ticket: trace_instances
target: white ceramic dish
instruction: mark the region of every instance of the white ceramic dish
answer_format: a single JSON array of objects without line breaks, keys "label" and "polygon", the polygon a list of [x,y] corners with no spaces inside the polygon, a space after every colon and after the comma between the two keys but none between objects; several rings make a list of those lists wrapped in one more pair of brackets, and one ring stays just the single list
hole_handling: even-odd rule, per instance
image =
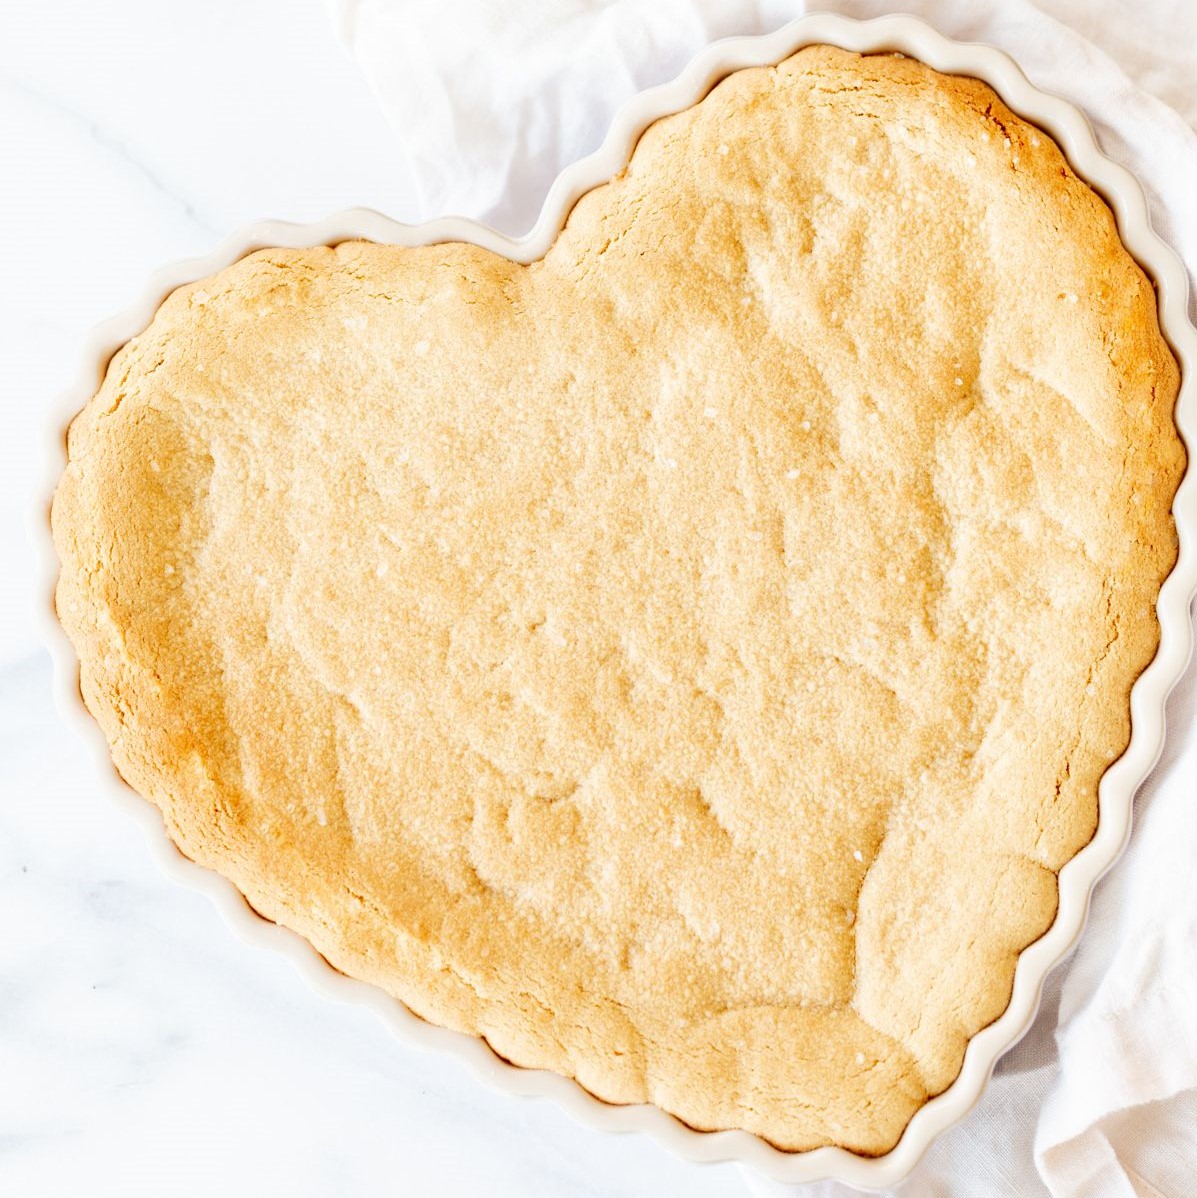
[{"label": "white ceramic dish", "polygon": [[122,344],[145,328],[168,292],[221,269],[265,246],[307,247],[357,238],[409,246],[451,240],[472,242],[522,263],[537,259],[549,248],[577,198],[621,169],[641,132],[655,119],[695,104],[722,76],[742,67],[776,63],[803,45],[823,42],[862,52],[901,51],[943,72],[977,76],[991,85],[1014,110],[1046,130],[1064,150],[1076,172],[1102,194],[1115,212],[1123,241],[1157,283],[1162,326],[1183,367],[1177,420],[1191,457],[1197,452],[1197,334],[1187,317],[1187,277],[1178,259],[1150,228],[1144,195],[1132,176],[1100,153],[1084,116],[1074,107],[1031,86],[1010,58],[989,47],[951,42],[914,17],[893,16],[862,23],[828,14],[801,18],[770,36],[719,41],[697,57],[678,79],[639,95],[619,112],[601,149],[559,176],[531,233],[516,241],[458,217],[408,227],[368,210],[350,210],[309,226],[265,221],[233,235],[208,256],[166,267],[154,275],[138,304],[94,330],[87,347],[83,372],[54,413],[47,453],[46,478],[35,515],[35,538],[41,550],[40,620],[54,660],[57,705],[95,754],[98,783],[144,827],[152,850],[167,874],[209,895],[238,934],[286,954],[319,993],[369,1006],[406,1042],[451,1052],[486,1082],[508,1093],[551,1097],[584,1123],[610,1131],[644,1131],[678,1154],[696,1161],[738,1160],[781,1180],[795,1182],[833,1177],[864,1188],[890,1187],[909,1173],[936,1135],[963,1117],[977,1101],[998,1057],[1021,1037],[1035,1016],[1045,975],[1069,952],[1082,929],[1093,884],[1116,860],[1127,841],[1134,793],[1156,761],[1164,738],[1164,699],[1185,668],[1191,648],[1189,604],[1197,588],[1197,474],[1187,472],[1173,506],[1181,544],[1179,559],[1156,603],[1162,636],[1157,655],[1131,693],[1133,735],[1127,751],[1101,779],[1099,828],[1092,842],[1061,870],[1059,913],[1048,933],[1021,953],[1008,1010],[970,1041],[958,1080],[917,1112],[897,1146],[883,1157],[865,1158],[835,1147],[788,1155],[744,1131],[696,1132],[654,1106],[613,1106],[600,1102],[564,1076],[507,1065],[478,1039],[430,1026],[374,988],[336,973],[303,939],[257,916],[230,882],[184,859],[165,836],[159,813],[117,777],[104,736],[81,702],[75,653],[54,616],[52,593],[59,566],[49,534],[48,502],[65,464],[65,427],[99,386],[110,358]]}]

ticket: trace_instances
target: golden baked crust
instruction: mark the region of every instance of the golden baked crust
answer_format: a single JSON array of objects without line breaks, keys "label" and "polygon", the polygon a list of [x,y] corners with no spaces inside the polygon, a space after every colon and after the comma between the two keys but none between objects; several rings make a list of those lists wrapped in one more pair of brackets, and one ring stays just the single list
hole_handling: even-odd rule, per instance
[{"label": "golden baked crust", "polygon": [[1017,954],[1053,921],[1057,871],[1094,833],[1098,777],[1129,740],[1128,690],[1157,647],[1154,598],[1176,555],[1169,507],[1184,461],[1171,416],[1178,370],[1157,328],[1154,290],[1120,243],[1110,213],[1049,141],[976,80],[941,76],[914,60],[817,48],[731,76],[695,107],[651,126],[624,173],[582,198],[546,259],[524,268],[468,245],[262,251],[168,298],[147,330],[123,348],[73,428],[52,522],[62,565],[57,609],[80,654],[82,691],[126,780],[157,804],[182,851],[233,879],[258,911],[302,933],[337,969],[380,985],[426,1019],[481,1036],[513,1063],[560,1071],[611,1103],[652,1101],[697,1128],[743,1127],[786,1149],[889,1150],[916,1109],[956,1077],[967,1039],[1005,1009]]}]

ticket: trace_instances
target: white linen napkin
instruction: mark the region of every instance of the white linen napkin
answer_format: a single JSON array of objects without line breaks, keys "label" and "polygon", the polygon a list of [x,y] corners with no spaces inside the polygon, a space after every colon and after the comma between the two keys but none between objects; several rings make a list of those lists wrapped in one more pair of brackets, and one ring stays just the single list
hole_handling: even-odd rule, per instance
[{"label": "white linen napkin", "polygon": [[[1069,963],[1053,972],[1035,1028],[1002,1061],[979,1107],[936,1143],[910,1180],[896,1191],[907,1198],[1051,1195],[1055,1198],[1183,1198],[1197,1191],[1197,686],[1192,667],[1170,702],[1165,756],[1137,800],[1136,827],[1128,855],[1098,889],[1085,938]],[[398,135],[393,151],[419,183],[420,210],[390,214],[409,221],[458,212],[516,234],[532,226],[551,181],[562,168],[597,147],[617,106],[635,92],[674,76],[701,46],[718,37],[768,31],[805,11],[832,10],[859,17],[880,16],[889,6],[864,0],[810,5],[784,0],[328,0],[340,36],[362,67]],[[904,0],[899,9],[922,16],[951,37],[992,43],[1012,54],[1035,84],[1078,103],[1090,117],[1104,150],[1137,174],[1148,194],[1154,224],[1191,267],[1197,260],[1197,136],[1177,111],[1197,123],[1197,4],[1159,0],[1135,5],[1133,24],[1119,0],[977,0]],[[761,1196],[797,1192],[808,1198],[837,1198],[851,1191],[834,1184],[781,1187],[745,1170],[746,1186]]]}]

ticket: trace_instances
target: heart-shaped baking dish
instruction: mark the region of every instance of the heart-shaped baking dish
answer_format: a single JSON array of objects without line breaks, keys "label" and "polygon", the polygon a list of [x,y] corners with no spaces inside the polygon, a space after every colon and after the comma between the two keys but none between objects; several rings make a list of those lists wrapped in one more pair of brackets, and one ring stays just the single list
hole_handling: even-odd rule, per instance
[{"label": "heart-shaped baking dish", "polygon": [[[100,755],[113,791],[148,828],[168,871],[212,895],[233,924],[256,942],[273,944],[289,955],[321,991],[369,1004],[404,1037],[452,1050],[488,1080],[512,1092],[553,1096],[585,1121],[616,1130],[644,1129],[692,1160],[745,1160],[786,1181],[833,1176],[863,1186],[887,1186],[907,1174],[935,1134],[962,1116],[977,1099],[997,1057],[1030,1025],[1046,971],[1066,953],[1080,931],[1092,885],[1117,856],[1128,835],[1132,796],[1158,755],[1163,735],[1164,699],[1185,666],[1190,648],[1189,604],[1197,579],[1194,555],[1194,482],[1186,476],[1172,505],[1180,556],[1158,594],[1159,649],[1131,690],[1131,744],[1101,777],[1097,831],[1060,869],[1055,921],[1019,956],[1009,1003],[997,1018],[969,1039],[959,1073],[945,1090],[919,1106],[895,1146],[874,1158],[830,1146],[786,1153],[743,1130],[697,1132],[653,1105],[601,1103],[571,1079],[542,1069],[516,1068],[498,1057],[483,1040],[433,1027],[371,987],[337,973],[300,938],[256,916],[231,884],[189,862],[170,847],[152,809],[112,775],[108,745],[81,702],[76,657],[48,607],[47,638],[54,652],[59,703]],[[546,256],[582,195],[621,171],[641,133],[658,118],[693,106],[719,79],[740,68],[778,63],[804,45],[825,44],[859,52],[899,51],[944,73],[978,77],[994,88],[1011,109],[1048,132],[1067,154],[1072,168],[1110,203],[1122,240],[1158,288],[1160,324],[1183,368],[1176,425],[1191,444],[1194,398],[1191,380],[1197,338],[1186,316],[1186,278],[1178,261],[1150,230],[1143,195],[1129,175],[1101,155],[1082,116],[1073,108],[1032,88],[1009,60],[992,49],[952,43],[914,19],[895,17],[864,23],[814,15],[767,37],[727,41],[709,48],[676,82],[646,93],[622,111],[601,150],[560,177],[532,234],[515,242],[467,221],[448,219],[413,229],[370,212],[350,212],[309,227],[266,222],[231,239],[212,255],[159,273],[141,305],[96,331],[85,376],[64,401],[52,448],[48,491],[57,485],[63,468],[63,429],[100,384],[117,349],[144,330],[168,293],[231,265],[262,247],[316,248],[356,240],[406,246],[468,242],[517,263],[535,263]],[[538,813],[571,796],[584,781],[519,776]],[[45,545],[46,594],[53,590],[58,560],[46,534],[44,509],[39,511],[40,539]],[[530,611],[528,631],[552,640],[551,615]],[[501,774],[510,764],[500,744],[478,749]],[[349,270],[370,271],[369,250],[348,248]],[[255,293],[256,314],[266,320],[272,310],[269,284]],[[721,935],[701,913],[690,915],[698,939]],[[1041,865],[1006,880],[1035,887]],[[658,465],[667,471],[679,468],[668,445],[662,445]],[[420,340],[413,352],[437,356],[437,347]],[[203,306],[210,297],[191,289],[188,301]],[[158,474],[162,465],[150,459],[144,469]],[[768,529],[747,535],[757,541],[770,537]],[[712,406],[702,416],[714,422],[720,413]],[[1060,301],[1075,304],[1076,296],[1062,291]],[[944,385],[966,387],[959,376]],[[322,807],[313,818],[323,828]]]}]

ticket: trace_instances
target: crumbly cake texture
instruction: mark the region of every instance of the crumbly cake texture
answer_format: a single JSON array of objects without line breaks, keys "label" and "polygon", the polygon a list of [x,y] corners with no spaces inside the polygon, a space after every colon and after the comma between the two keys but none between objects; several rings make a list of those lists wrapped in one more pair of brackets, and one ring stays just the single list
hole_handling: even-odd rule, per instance
[{"label": "crumbly cake texture", "polygon": [[125,779],[157,805],[182,852],[231,878],[259,912],[303,934],[337,969],[379,985],[428,1021],[482,1036],[510,1062],[562,1072],[610,1103],[653,1102],[697,1129],[744,1128],[789,1151],[833,1143],[869,1155],[890,1149],[918,1107],[956,1078],[967,1040],[1007,1007],[1017,954],[1054,920],[1058,871],[1094,834],[1099,776],[1129,741],[1128,691],[1158,645],[1154,601],[1177,550],[1169,508],[1185,459],[1171,418],[1179,372],[1158,330],[1154,289],[1120,243],[1111,215],[1046,135],[1013,115],[987,86],[904,59],[818,47],[729,77],[693,108],[652,125],[621,175],[581,199],[547,257],[526,268],[466,244],[265,250],[169,297],[147,330],[118,352],[97,395],[74,421],[52,523],[62,563],[57,609],[80,654],[82,692]]}]

